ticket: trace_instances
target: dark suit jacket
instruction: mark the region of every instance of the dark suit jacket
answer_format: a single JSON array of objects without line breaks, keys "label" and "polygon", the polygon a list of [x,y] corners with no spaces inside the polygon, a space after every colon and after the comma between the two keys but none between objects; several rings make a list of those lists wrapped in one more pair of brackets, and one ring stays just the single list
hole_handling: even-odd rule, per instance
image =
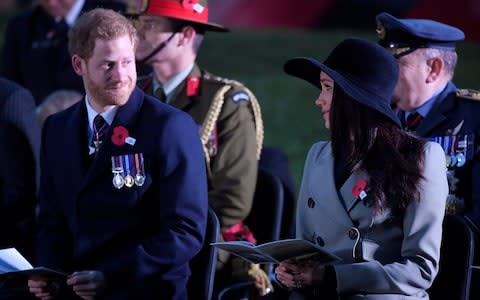
[{"label": "dark suit jacket", "polygon": [[[188,261],[200,250],[203,241],[207,214],[207,184],[202,147],[199,139],[197,126],[188,115],[145,95],[141,90],[135,89],[127,104],[119,108],[97,156],[88,168],[87,114],[84,101],[46,120],[42,140],[42,163],[43,169],[41,179],[37,264],[60,268],[68,272],[95,269],[105,273],[107,284],[105,299],[186,299],[186,284],[189,273]],[[146,180],[143,186],[116,188],[112,185],[112,156],[131,154],[142,153],[145,161]],[[136,141],[134,145],[115,146],[111,141],[112,131],[117,126],[124,126]]]},{"label": "dark suit jacket", "polygon": [[39,124],[35,112],[35,104],[32,95],[26,90],[13,82],[0,78],[0,157],[2,157],[2,166],[0,170],[0,248],[15,246],[24,256],[31,257],[33,249],[33,238],[34,210],[36,202],[36,179],[39,171],[37,166],[40,143],[40,135]]},{"label": "dark suit jacket", "polygon": [[[434,105],[426,117],[419,125],[415,133],[419,136],[426,137],[444,136],[452,133],[456,127],[461,126],[457,134],[473,134],[475,137],[475,153],[472,160],[469,160],[463,167],[454,167],[455,177],[459,179],[455,194],[466,201],[466,214],[471,217],[478,226],[480,226],[480,152],[480,101],[457,96],[456,89],[453,83],[449,83],[445,89],[436,97]],[[401,120],[404,120],[404,115],[400,114]]]},{"label": "dark suit jacket", "polygon": [[[83,93],[83,81],[74,71],[71,65],[71,59],[68,50],[68,28],[57,26],[53,17],[47,14],[41,7],[37,5],[16,16],[9,21],[6,28],[1,61],[1,75],[20,84],[31,91],[38,104],[42,102],[46,96],[58,89],[71,89]],[[98,6],[109,7],[121,9],[121,4],[111,4],[93,0],[87,0],[84,5],[83,12]]]}]

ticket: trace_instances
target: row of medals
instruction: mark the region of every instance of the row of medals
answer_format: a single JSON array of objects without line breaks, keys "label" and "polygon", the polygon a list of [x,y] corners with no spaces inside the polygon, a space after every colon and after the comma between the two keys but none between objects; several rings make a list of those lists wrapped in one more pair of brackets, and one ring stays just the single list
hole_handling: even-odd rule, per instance
[{"label": "row of medals", "polygon": [[448,155],[449,154],[445,154],[446,162],[447,167],[461,167],[466,163],[466,159],[464,154],[460,152],[460,153]]},{"label": "row of medals", "polygon": [[118,189],[120,189],[124,186],[131,188],[135,185],[139,186],[143,186],[143,185],[145,181],[145,176],[139,173],[138,173],[134,176],[128,174],[125,176],[120,175],[124,172],[123,168],[116,168],[112,171],[114,174],[112,181],[114,187]]}]

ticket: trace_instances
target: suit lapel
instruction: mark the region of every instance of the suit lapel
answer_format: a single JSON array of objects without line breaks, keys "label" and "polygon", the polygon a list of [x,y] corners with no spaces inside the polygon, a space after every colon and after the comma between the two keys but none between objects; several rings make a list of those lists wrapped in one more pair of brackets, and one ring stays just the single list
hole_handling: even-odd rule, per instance
[{"label": "suit lapel", "polygon": [[82,189],[86,188],[90,184],[100,177],[104,176],[111,172],[111,157],[123,154],[127,154],[125,150],[133,146],[126,144],[120,146],[114,145],[111,138],[115,127],[120,126],[127,128],[130,136],[134,137],[134,126],[136,123],[138,115],[144,100],[144,93],[139,88],[135,88],[132,94],[126,104],[118,108],[118,110],[110,127],[106,133],[106,137],[97,155],[89,169],[84,182]]},{"label": "suit lapel", "polygon": [[69,191],[75,191],[78,187],[78,183],[83,181],[83,179],[88,168],[88,152],[87,129],[87,115],[85,102],[84,101],[78,104],[73,112],[72,117],[67,122],[65,128],[65,132],[69,135],[64,138],[72,146],[67,148],[70,150],[70,159],[64,163],[70,164],[70,172],[69,176],[73,179],[65,182],[72,183],[72,187],[64,187]]}]

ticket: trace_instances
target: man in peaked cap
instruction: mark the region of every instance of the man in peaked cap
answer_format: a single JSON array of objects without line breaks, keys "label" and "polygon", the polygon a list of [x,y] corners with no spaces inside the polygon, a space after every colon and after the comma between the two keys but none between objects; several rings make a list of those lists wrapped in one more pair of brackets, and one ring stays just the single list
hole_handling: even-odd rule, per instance
[{"label": "man in peaked cap", "polygon": [[[152,69],[152,73],[139,79],[138,84],[146,93],[152,95],[169,104],[190,114],[199,126],[209,176],[209,203],[219,217],[223,236],[226,240],[243,232],[243,222],[249,214],[252,204],[255,190],[259,156],[263,141],[263,128],[259,104],[252,92],[241,83],[216,76],[200,68],[195,62],[199,48],[207,31],[225,32],[229,30],[224,27],[208,21],[209,10],[207,1],[191,0],[152,0],[147,2],[146,8],[138,15],[139,41],[136,58],[139,62],[149,65]],[[230,279],[233,272],[231,259],[222,251],[217,266],[217,286],[223,286],[219,281]]]},{"label": "man in peaked cap", "polygon": [[399,116],[405,128],[420,136],[439,142],[444,148],[448,170],[450,193],[447,202],[447,213],[463,213],[475,231],[479,234],[480,222],[480,160],[478,152],[480,148],[480,92],[472,90],[457,89],[451,81],[453,77],[457,61],[456,43],[464,39],[464,33],[458,28],[428,19],[398,19],[387,13],[382,13],[376,16],[379,44],[390,50],[397,59],[400,69],[400,75],[393,97],[393,102],[399,110]]}]

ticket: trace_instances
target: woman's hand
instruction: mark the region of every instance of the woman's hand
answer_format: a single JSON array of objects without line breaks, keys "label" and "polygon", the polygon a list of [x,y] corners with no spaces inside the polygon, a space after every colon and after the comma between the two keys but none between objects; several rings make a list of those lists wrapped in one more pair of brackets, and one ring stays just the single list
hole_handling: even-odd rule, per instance
[{"label": "woman's hand", "polygon": [[80,297],[86,300],[94,300],[101,292],[105,286],[105,279],[103,273],[99,271],[82,271],[73,273],[67,280],[67,285],[72,286],[73,291]]},{"label": "woman's hand", "polygon": [[275,268],[276,277],[279,282],[286,287],[291,289],[300,288],[318,285],[323,281],[325,268],[322,266],[316,266],[298,265],[293,262],[286,261],[281,263]]}]

